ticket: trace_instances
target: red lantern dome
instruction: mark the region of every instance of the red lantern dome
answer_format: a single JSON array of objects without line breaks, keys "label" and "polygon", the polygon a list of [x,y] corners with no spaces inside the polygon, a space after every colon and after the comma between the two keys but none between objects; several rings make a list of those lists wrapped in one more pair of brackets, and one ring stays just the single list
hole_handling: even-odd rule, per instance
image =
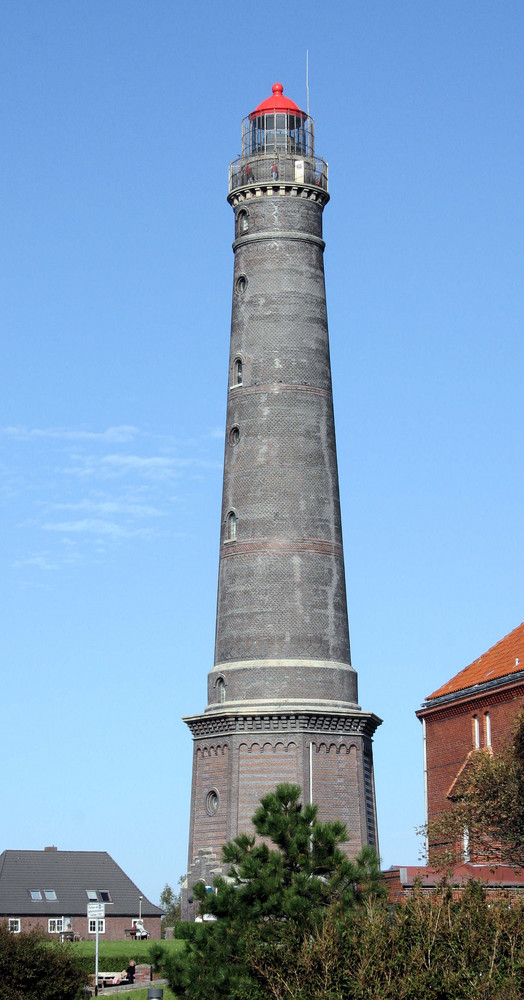
[{"label": "red lantern dome", "polygon": [[297,104],[283,94],[283,85],[277,82],[272,86],[272,95],[260,103],[256,109],[248,117],[252,119],[261,115],[274,112],[289,113],[305,118],[306,114],[299,108]]}]

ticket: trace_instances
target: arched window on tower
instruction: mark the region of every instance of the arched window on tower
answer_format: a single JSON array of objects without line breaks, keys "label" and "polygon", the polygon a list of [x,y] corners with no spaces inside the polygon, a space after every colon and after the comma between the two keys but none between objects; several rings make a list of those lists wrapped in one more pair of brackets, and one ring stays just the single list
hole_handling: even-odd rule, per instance
[{"label": "arched window on tower", "polygon": [[237,226],[236,228],[237,230],[236,235],[239,236],[248,231],[249,227],[248,212],[243,209],[238,211],[236,219]]},{"label": "arched window on tower", "polygon": [[217,697],[217,703],[224,703],[226,699],[226,685],[224,679],[221,677],[219,677],[216,683]]},{"label": "arched window on tower", "polygon": [[241,385],[243,381],[243,364],[241,359],[237,357],[234,362],[234,385]]},{"label": "arched window on tower", "polygon": [[232,541],[236,540],[237,536],[237,516],[234,511],[230,511],[227,516],[227,540]]}]

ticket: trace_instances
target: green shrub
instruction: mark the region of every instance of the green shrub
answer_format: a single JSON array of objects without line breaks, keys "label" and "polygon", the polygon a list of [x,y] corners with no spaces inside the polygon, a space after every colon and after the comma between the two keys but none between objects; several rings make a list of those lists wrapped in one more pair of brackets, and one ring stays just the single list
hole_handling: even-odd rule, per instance
[{"label": "green shrub", "polygon": [[87,982],[87,976],[72,950],[67,944],[57,944],[50,949],[45,935],[39,930],[15,934],[9,933],[6,921],[0,925],[0,1000],[63,1000],[74,1000]]},{"label": "green shrub", "polygon": [[182,940],[186,940],[190,939],[193,935],[194,931],[194,923],[190,921],[182,921],[174,926],[174,933],[173,935],[174,939]]},{"label": "green shrub", "polygon": [[148,952],[148,961],[154,972],[158,972],[165,964],[167,956],[167,951],[164,945],[157,941],[151,943]]}]

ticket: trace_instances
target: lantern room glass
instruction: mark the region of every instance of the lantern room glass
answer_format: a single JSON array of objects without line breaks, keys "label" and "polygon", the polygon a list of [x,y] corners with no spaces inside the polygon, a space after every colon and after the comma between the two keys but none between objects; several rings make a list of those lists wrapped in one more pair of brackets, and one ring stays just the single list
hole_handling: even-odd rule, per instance
[{"label": "lantern room glass", "polygon": [[247,117],[243,122],[242,137],[242,156],[248,156],[276,153],[301,156],[314,155],[314,124],[312,119],[305,114],[284,112],[272,112]]},{"label": "lantern room glass", "polygon": [[242,121],[242,154],[230,164],[229,192],[241,187],[267,183],[291,184],[304,183],[328,191],[327,163],[315,155],[314,120],[299,109],[286,111],[273,110],[254,112]]}]

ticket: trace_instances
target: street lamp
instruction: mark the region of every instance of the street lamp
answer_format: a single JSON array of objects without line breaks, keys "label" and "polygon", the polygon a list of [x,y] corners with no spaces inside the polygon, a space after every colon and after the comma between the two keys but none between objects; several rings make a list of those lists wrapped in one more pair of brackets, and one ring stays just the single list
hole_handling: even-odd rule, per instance
[{"label": "street lamp", "polygon": [[139,920],[141,920],[142,910],[142,902],[143,896],[140,895],[139,898]]}]

